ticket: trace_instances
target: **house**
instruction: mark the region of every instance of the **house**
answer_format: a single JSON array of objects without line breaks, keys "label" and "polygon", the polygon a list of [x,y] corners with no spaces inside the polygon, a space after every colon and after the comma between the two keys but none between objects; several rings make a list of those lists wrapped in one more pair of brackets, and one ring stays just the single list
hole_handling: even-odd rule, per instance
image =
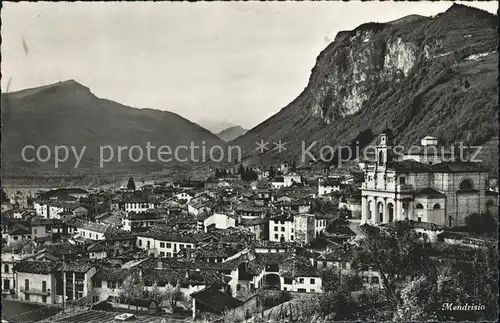
[{"label": "house", "polygon": [[188,202],[189,203],[193,197],[193,196],[185,192],[181,192],[177,194],[175,194],[175,197],[179,200],[184,200]]},{"label": "house", "polygon": [[2,295],[14,295],[16,287],[16,279],[14,269],[14,265],[22,259],[22,258],[26,256],[18,253],[6,252],[2,252],[1,257],[1,263],[2,291]]},{"label": "house", "polygon": [[488,175],[487,170],[474,163],[462,161],[443,161],[446,156],[430,155],[430,152],[437,151],[435,139],[423,138],[421,150],[424,157],[417,160],[404,157],[398,159],[394,158],[392,133],[389,129],[380,135],[376,149],[375,162],[367,166],[365,173],[365,180],[362,185],[362,205],[361,210],[363,223],[377,224],[391,222],[405,219],[424,222],[429,222],[443,226],[457,226],[464,225],[466,217],[472,213],[480,214],[486,210],[485,188]]},{"label": "house", "polygon": [[313,267],[307,258],[288,253],[268,253],[266,254],[256,254],[256,261],[264,265],[264,288],[276,288],[283,291],[287,291],[305,293],[322,293],[322,275],[319,270]]},{"label": "house", "polygon": [[205,212],[209,213],[212,209],[210,203],[210,199],[202,196],[200,197],[196,197],[192,199],[188,202],[188,214],[195,216],[197,216],[202,213]]},{"label": "house", "polygon": [[131,270],[130,268],[111,268],[103,267],[96,271],[91,280],[92,287],[90,295],[92,296],[92,301],[97,302],[111,298],[119,298],[121,293],[121,289],[120,287],[123,282],[135,269]]},{"label": "house", "polygon": [[185,234],[159,228],[155,228],[148,231],[142,232],[137,234],[137,247],[147,251],[156,257],[164,258],[165,257],[169,258],[176,257],[179,251],[185,248],[190,249],[194,248],[197,242],[195,235],[189,234]]},{"label": "house", "polygon": [[326,178],[328,179],[321,179],[321,177],[318,181],[318,197],[322,197],[323,196],[328,195],[334,192],[340,192],[343,185],[341,185],[340,181],[336,179]]},{"label": "house", "polygon": [[280,215],[280,216],[272,218],[268,220],[269,232],[269,241],[274,242],[295,242],[295,232],[294,219],[292,216]]},{"label": "house", "polygon": [[206,312],[222,315],[227,311],[241,306],[243,302],[221,291],[215,286],[211,286],[190,295],[192,299],[192,316],[194,321],[199,313]]},{"label": "house", "polygon": [[131,212],[138,213],[142,213],[155,208],[158,204],[154,201],[146,199],[139,199],[133,198],[124,202],[124,209],[127,213]]},{"label": "house", "polygon": [[132,211],[126,214],[122,219],[122,226],[124,230],[129,231],[135,231],[141,229],[145,229],[157,226],[163,224],[167,224],[167,213],[158,209],[154,210],[150,210],[142,212],[136,212]]},{"label": "house", "polygon": [[62,301],[62,297],[65,296],[68,301],[77,300],[90,295],[92,291],[92,278],[95,274],[97,270],[95,266],[93,266],[91,262],[81,259],[76,261],[60,263],[57,268],[56,272],[54,274],[56,282],[56,298],[60,304]]},{"label": "house", "polygon": [[269,223],[268,225],[269,219],[256,218],[254,219],[241,219],[238,224],[238,228],[243,228],[248,230],[254,235],[256,240],[269,240],[269,230],[268,232]]},{"label": "house", "polygon": [[23,240],[31,240],[32,236],[32,234],[31,230],[24,226],[20,224],[16,224],[6,235],[3,235],[3,239],[5,239],[7,243],[7,246],[11,245],[14,241],[15,242]]},{"label": "house", "polygon": [[236,226],[236,219],[233,217],[229,215],[218,213],[214,213],[209,215],[208,216],[204,221],[204,225],[203,223],[205,233],[206,232],[208,232],[214,229],[225,229]]},{"label": "house", "polygon": [[56,284],[55,273],[59,267],[59,263],[44,261],[20,261],[15,264],[13,269],[15,273],[16,289],[16,294],[19,299],[24,301],[45,304],[56,304]]},{"label": "house", "polygon": [[104,240],[106,233],[110,227],[110,225],[102,224],[81,219],[75,219],[70,220],[68,224],[75,228],[75,231],[78,236],[86,239],[95,240]]}]

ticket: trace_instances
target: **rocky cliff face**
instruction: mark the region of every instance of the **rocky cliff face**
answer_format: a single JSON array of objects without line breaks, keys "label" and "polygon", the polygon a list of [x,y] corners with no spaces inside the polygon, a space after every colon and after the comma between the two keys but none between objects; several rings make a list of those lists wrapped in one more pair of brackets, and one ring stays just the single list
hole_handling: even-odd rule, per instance
[{"label": "rocky cliff face", "polygon": [[274,116],[262,123],[234,142],[246,148],[257,140],[283,140],[289,142],[287,153],[278,155],[271,150],[263,155],[257,156],[248,149],[247,158],[254,160],[294,158],[298,155],[302,141],[313,141],[334,146],[349,144],[363,134],[371,134],[363,141],[370,142],[384,127],[390,127],[394,132],[399,143],[405,145],[413,144],[426,135],[434,135],[447,145],[463,141],[470,144],[480,144],[497,135],[498,90],[496,81],[497,57],[497,17],[481,10],[461,5],[452,5],[447,11],[435,17],[409,16],[390,23],[367,23],[351,31],[340,32],[335,39],[318,57],[306,88],[296,99]]}]

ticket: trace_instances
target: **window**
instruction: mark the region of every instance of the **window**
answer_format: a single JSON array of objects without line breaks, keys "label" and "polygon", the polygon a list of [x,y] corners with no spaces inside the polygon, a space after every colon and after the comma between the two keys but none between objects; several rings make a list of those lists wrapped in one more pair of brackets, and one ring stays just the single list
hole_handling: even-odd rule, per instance
[{"label": "window", "polygon": [[440,209],[440,205],[441,204],[437,203],[433,206],[433,209]]},{"label": "window", "polygon": [[290,237],[291,242],[292,241],[294,241],[294,237],[292,234]]},{"label": "window", "polygon": [[420,217],[418,217],[418,222],[422,222],[422,218]]},{"label": "window", "polygon": [[191,245],[186,245],[186,248],[189,249],[191,248]]},{"label": "window", "polygon": [[46,281],[42,281],[42,292],[46,292]]},{"label": "window", "polygon": [[34,229],[34,235],[38,234],[37,233],[37,229]]},{"label": "window", "polygon": [[310,289],[310,292],[313,293],[315,292],[315,289]]},{"label": "window", "polygon": [[149,250],[150,246],[150,241],[147,241],[147,247]]},{"label": "window", "polygon": [[310,279],[310,283],[312,284],[315,284],[315,279]]},{"label": "window", "polygon": [[167,243],[167,248],[171,248],[171,243]]},{"label": "window", "polygon": [[102,284],[102,281],[99,279],[97,279],[93,281],[93,287],[97,288],[101,288]]},{"label": "window", "polygon": [[160,248],[165,248],[165,243],[164,242],[160,242]]},{"label": "window", "polygon": [[281,231],[284,232],[285,231],[285,227],[281,227]]},{"label": "window", "polygon": [[299,281],[300,284],[303,284],[304,282],[304,278],[300,278]]},{"label": "window", "polygon": [[169,259],[170,258],[172,257],[172,253],[168,252],[167,251],[166,255]]},{"label": "window", "polygon": [[277,241],[279,238],[278,239],[278,234],[275,234],[274,237]]},{"label": "window", "polygon": [[165,257],[165,252],[161,251],[163,252],[160,252],[160,257]]},{"label": "window", "polygon": [[460,184],[459,188],[462,189],[466,190],[469,189],[473,189],[474,187],[473,183],[471,179],[465,178]]},{"label": "window", "polygon": [[274,228],[274,231],[278,231],[278,227],[276,225]]},{"label": "window", "polygon": [[142,246],[142,240],[140,239],[137,241],[139,242],[139,246]]},{"label": "window", "polygon": [[306,292],[306,289],[302,288],[300,288],[296,291],[301,292]]},{"label": "window", "polygon": [[288,278],[284,278],[284,284],[292,284],[292,279]]},{"label": "window", "polygon": [[99,302],[99,296],[93,296],[93,301],[94,303]]},{"label": "window", "polygon": [[368,283],[368,277],[366,276],[362,276],[362,279],[363,283]]},{"label": "window", "polygon": [[5,273],[9,273],[9,265],[7,264],[5,265],[4,266],[4,271]]},{"label": "window", "polygon": [[118,288],[117,287],[117,282],[115,281],[108,281],[108,287],[112,289]]},{"label": "window", "polygon": [[423,209],[423,205],[419,203],[416,205],[417,210],[418,209]]},{"label": "window", "polygon": [[42,296],[42,302],[45,303],[47,302],[47,298],[44,294],[44,296]]},{"label": "window", "polygon": [[371,284],[379,284],[379,277],[378,277],[374,276],[376,277],[371,277]]},{"label": "window", "polygon": [[179,247],[179,249],[183,249],[184,248],[184,244],[180,244]]},{"label": "window", "polygon": [[406,183],[405,177],[400,177],[399,180],[400,184],[405,185],[403,184],[407,184]]}]

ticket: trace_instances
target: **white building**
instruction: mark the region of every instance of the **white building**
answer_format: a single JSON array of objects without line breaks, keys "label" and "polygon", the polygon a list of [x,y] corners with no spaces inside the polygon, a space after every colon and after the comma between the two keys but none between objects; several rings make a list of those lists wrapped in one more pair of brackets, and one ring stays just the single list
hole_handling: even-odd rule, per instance
[{"label": "white building", "polygon": [[[429,222],[439,225],[446,226],[464,225],[466,217],[472,213],[481,213],[486,209],[485,188],[487,177],[487,170],[473,163],[460,161],[440,162],[438,157],[431,160],[424,154],[421,160],[427,160],[427,163],[403,158],[398,161],[394,161],[392,149],[392,135],[389,131],[380,135],[379,142],[376,148],[376,162],[368,166],[365,172],[365,180],[362,186],[362,223],[378,224],[408,219],[416,221]],[[427,145],[436,142],[428,138],[422,142]],[[425,146],[424,152],[430,146]]]},{"label": "white building", "polygon": [[211,229],[213,228],[218,229],[227,229],[231,227],[236,227],[236,222],[235,218],[229,215],[219,213],[215,213],[210,215],[204,220],[204,231],[207,232]]},{"label": "white building", "polygon": [[185,249],[191,249],[195,247],[196,241],[193,235],[176,233],[158,229],[153,229],[139,234],[138,233],[136,243],[140,249],[147,250],[151,254],[157,257],[164,258],[175,258],[180,250]]}]

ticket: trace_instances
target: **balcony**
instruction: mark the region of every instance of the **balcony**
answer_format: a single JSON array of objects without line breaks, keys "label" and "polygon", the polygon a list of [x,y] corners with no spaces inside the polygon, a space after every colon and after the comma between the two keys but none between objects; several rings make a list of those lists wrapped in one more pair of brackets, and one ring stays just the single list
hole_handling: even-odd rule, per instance
[{"label": "balcony", "polygon": [[50,294],[50,289],[48,289],[45,291],[39,290],[41,289],[30,288],[26,289],[25,287],[21,287],[20,290],[22,292],[26,294],[39,295],[45,296],[49,296]]},{"label": "balcony", "polygon": [[400,193],[412,193],[414,190],[413,185],[407,184],[398,184],[396,187],[396,191]]}]

